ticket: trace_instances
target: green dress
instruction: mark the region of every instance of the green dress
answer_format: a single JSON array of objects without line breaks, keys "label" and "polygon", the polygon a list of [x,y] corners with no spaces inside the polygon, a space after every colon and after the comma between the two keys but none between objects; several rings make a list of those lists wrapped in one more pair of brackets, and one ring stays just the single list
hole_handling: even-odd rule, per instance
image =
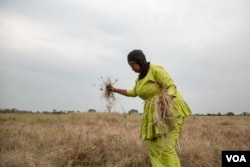
[{"label": "green dress", "polygon": [[[143,79],[139,80],[137,78],[134,88],[130,90],[127,90],[127,95],[133,97],[138,96],[145,101],[144,108],[143,118],[140,135],[141,139],[149,141],[149,149],[151,160],[151,162],[154,167],[175,166],[181,166],[177,155],[175,151],[175,147],[182,129],[184,117],[191,114],[191,110],[183,99],[181,94],[177,89],[172,79],[162,66],[150,64],[149,70],[147,74]],[[169,133],[164,137],[160,137],[161,133],[159,129],[155,123],[154,125],[155,104],[157,97],[162,91],[166,91],[168,94],[173,96],[173,102],[172,113],[176,119],[176,125],[174,129],[169,129]]]}]

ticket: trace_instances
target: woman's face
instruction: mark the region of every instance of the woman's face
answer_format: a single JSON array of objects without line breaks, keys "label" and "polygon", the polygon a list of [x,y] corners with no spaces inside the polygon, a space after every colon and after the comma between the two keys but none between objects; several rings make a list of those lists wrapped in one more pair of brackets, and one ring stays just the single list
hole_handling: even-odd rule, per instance
[{"label": "woman's face", "polygon": [[133,63],[129,62],[129,64],[133,71],[137,73],[140,73],[140,68],[139,64],[135,63]]}]

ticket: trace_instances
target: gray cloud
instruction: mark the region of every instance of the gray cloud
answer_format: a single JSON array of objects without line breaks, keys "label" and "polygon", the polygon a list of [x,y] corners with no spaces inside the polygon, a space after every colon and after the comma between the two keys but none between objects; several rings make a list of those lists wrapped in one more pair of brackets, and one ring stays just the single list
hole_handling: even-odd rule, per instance
[{"label": "gray cloud", "polygon": [[[150,0],[146,1],[139,0],[133,1],[109,0],[104,2],[99,0],[87,1],[74,0],[70,1],[37,1],[25,0],[21,1],[1,1],[0,10],[0,68],[1,72],[0,103],[0,108],[10,108],[14,107],[22,109],[39,110],[65,109],[86,110],[93,108],[100,110],[105,110],[105,103],[99,90],[101,76],[118,78],[117,86],[124,88],[132,88],[136,77],[125,61],[127,53],[134,48],[142,49],[150,62],[163,65],[174,79],[181,92],[192,109],[194,113],[240,112],[249,111],[250,106],[248,102],[250,91],[248,86],[250,81],[249,67],[250,57],[249,40],[250,35],[249,30],[249,4],[248,0],[238,1],[229,0],[213,1],[203,1],[191,0],[179,2],[175,1]],[[128,98],[117,95],[119,102],[114,108],[120,111],[136,108],[142,111],[142,101],[137,98]]]}]

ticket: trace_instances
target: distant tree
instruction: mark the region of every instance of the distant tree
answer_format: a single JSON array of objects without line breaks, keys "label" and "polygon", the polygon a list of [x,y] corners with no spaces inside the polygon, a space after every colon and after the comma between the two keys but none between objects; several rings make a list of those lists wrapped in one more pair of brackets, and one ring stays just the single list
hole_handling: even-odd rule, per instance
[{"label": "distant tree", "polygon": [[67,114],[63,111],[53,111],[52,114]]},{"label": "distant tree", "polygon": [[12,112],[14,113],[18,111],[18,109],[14,108],[12,108],[11,111]]},{"label": "distant tree", "polygon": [[1,109],[1,113],[10,113],[10,109]]},{"label": "distant tree", "polygon": [[96,112],[96,110],[94,109],[89,109],[88,112]]},{"label": "distant tree", "polygon": [[217,114],[209,113],[208,112],[207,116],[215,116]]},{"label": "distant tree", "polygon": [[242,115],[245,116],[249,116],[250,114],[247,112],[243,112]]},{"label": "distant tree", "polygon": [[131,109],[131,111],[130,109],[128,113],[131,114],[135,113],[138,114],[138,110],[134,109]]},{"label": "distant tree", "polygon": [[236,115],[232,112],[229,112],[225,115],[228,116],[233,116]]}]

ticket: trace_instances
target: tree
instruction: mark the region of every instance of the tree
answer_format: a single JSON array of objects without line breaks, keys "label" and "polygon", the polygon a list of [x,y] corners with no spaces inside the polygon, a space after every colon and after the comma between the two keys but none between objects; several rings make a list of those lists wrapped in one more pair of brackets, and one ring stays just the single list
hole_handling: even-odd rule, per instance
[{"label": "tree", "polygon": [[243,116],[247,116],[250,115],[248,112],[243,112],[242,114]]},{"label": "tree", "polygon": [[89,109],[88,112],[96,112],[96,110],[94,109]]},{"label": "tree", "polygon": [[134,109],[131,109],[131,111],[130,109],[128,113],[131,114],[135,113],[138,114],[138,110]]},{"label": "tree", "polygon": [[229,112],[225,115],[228,116],[233,116],[236,115],[232,112]]}]

